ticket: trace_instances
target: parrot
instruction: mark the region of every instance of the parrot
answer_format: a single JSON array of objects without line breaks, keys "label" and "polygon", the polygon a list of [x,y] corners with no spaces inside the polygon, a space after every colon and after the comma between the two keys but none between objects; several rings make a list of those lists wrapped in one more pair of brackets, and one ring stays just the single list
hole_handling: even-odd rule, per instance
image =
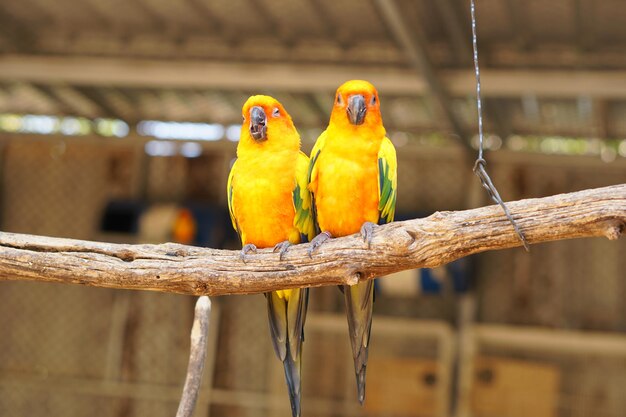
[{"label": "parrot", "polygon": [[[316,221],[316,231],[321,232],[310,242],[309,256],[328,238],[346,236],[359,232],[369,247],[371,243],[375,225],[381,225],[393,221],[397,192],[397,164],[395,148],[387,136],[382,120],[378,92],[371,83],[361,80],[350,80],[341,85],[336,92],[328,126],[317,139],[310,156],[310,165],[308,175],[309,188],[312,193],[314,217]],[[349,332],[356,376],[358,400],[362,406],[365,399],[365,381],[374,297],[374,280],[368,280],[352,286],[344,285],[339,287],[344,294]]]},{"label": "parrot", "polygon": [[193,244],[197,234],[197,224],[191,211],[186,208],[180,208],[177,213],[172,232],[172,237],[175,242],[188,245]]},{"label": "parrot", "polygon": [[[245,263],[247,254],[261,248],[274,248],[282,260],[290,245],[307,242],[315,236],[315,227],[312,208],[312,198],[307,186],[309,159],[300,149],[300,138],[291,118],[279,101],[270,96],[256,95],[250,97],[242,107],[243,124],[237,149],[237,157],[230,171],[227,184],[227,197],[231,221],[241,240],[242,245],[241,258]],[[275,353],[283,363],[293,417],[300,417],[301,377],[301,360],[304,335],[303,331],[308,304],[309,288],[272,291],[265,294],[267,305],[270,333]]]}]

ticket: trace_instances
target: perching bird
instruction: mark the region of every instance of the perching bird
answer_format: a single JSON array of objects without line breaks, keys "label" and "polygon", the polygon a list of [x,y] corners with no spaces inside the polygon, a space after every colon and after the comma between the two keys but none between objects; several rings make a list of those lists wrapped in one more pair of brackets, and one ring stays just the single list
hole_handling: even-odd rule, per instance
[{"label": "perching bird", "polygon": [[[260,248],[274,247],[274,252],[279,251],[281,260],[290,245],[308,241],[316,234],[312,215],[311,196],[307,187],[308,157],[300,151],[300,138],[289,115],[278,101],[268,96],[257,95],[249,98],[243,106],[243,124],[237,151],[237,158],[230,172],[227,188],[229,209],[233,226],[240,236],[243,247],[241,255],[244,262],[248,253]],[[270,332],[276,354],[283,363],[293,417],[300,416],[301,372],[301,363],[303,332],[307,308],[309,289],[282,290],[266,293]]]},{"label": "perching bird", "polygon": [[[311,241],[310,254],[328,238],[349,235],[360,232],[369,248],[375,224],[384,224],[392,221],[394,217],[397,186],[397,165],[395,148],[387,137],[383,126],[378,95],[373,85],[366,81],[354,80],[345,83],[338,88],[328,127],[319,137],[312,151],[309,175],[309,188],[313,193],[313,201],[318,228],[322,232]],[[365,398],[365,380],[374,293],[373,279],[351,286],[344,285],[341,289],[344,294],[357,383],[359,401],[362,405]]]}]

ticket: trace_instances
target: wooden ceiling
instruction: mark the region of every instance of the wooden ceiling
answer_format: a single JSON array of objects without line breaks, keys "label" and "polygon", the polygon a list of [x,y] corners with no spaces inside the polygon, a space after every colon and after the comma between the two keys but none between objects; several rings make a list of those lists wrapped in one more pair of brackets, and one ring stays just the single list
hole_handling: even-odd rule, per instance
[{"label": "wooden ceiling", "polygon": [[[326,125],[335,87],[349,78],[366,78],[380,89],[385,122],[389,130],[413,132],[445,132],[467,141],[476,130],[469,5],[469,0],[81,0],[3,0],[0,9],[0,113],[25,113],[120,118],[132,124],[145,119],[240,123],[240,107],[249,94],[266,93],[278,96],[301,128],[314,128]],[[478,32],[487,130],[504,138],[517,134],[612,138],[626,137],[626,11],[622,0],[478,0]]]}]

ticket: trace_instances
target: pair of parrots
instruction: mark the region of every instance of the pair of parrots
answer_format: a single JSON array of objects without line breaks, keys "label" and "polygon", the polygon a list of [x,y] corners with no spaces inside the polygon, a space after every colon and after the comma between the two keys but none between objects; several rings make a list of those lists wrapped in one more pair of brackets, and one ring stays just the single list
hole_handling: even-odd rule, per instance
[{"label": "pair of parrots", "polygon": [[[242,240],[242,258],[259,248],[273,248],[283,257],[290,245],[311,241],[310,254],[328,238],[345,236],[360,232],[366,242],[371,241],[374,225],[393,221],[397,186],[397,164],[395,150],[383,127],[378,94],[373,85],[366,81],[352,80],[341,85],[337,90],[328,127],[319,137],[309,158],[300,151],[300,138],[289,115],[281,104],[272,97],[259,95],[250,97],[243,106],[243,124],[235,162],[229,176],[227,188],[229,209],[233,225]],[[307,309],[309,288],[266,292],[271,337],[276,354],[283,363],[293,417],[300,416],[301,366],[303,331]],[[362,405],[365,395],[365,379],[374,294],[373,279],[351,286],[343,286],[358,390],[358,398]]]}]

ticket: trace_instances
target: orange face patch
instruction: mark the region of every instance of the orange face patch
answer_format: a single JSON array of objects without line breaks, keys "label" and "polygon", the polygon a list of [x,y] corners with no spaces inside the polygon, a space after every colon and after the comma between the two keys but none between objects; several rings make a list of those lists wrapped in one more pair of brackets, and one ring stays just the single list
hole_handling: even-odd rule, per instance
[{"label": "orange face patch", "polygon": [[[256,95],[250,97],[245,103],[242,109],[243,122],[240,137],[240,142],[238,148],[238,152],[249,150],[255,152],[258,147],[277,150],[291,148],[300,148],[300,140],[291,118],[280,102],[272,97],[263,95]],[[265,125],[263,128],[267,137],[260,141],[255,140],[252,135],[251,129],[256,129],[259,127],[252,127],[251,120],[253,109],[258,116],[258,109],[262,110]]]},{"label": "orange face patch", "polygon": [[331,116],[331,121],[340,125],[345,125],[350,124],[348,117],[347,108],[352,96],[360,95],[364,98],[367,112],[363,124],[367,126],[374,126],[382,124],[382,117],[380,111],[380,103],[378,93],[375,87],[369,82],[362,80],[352,80],[344,83],[338,88],[335,95],[335,99]]}]

